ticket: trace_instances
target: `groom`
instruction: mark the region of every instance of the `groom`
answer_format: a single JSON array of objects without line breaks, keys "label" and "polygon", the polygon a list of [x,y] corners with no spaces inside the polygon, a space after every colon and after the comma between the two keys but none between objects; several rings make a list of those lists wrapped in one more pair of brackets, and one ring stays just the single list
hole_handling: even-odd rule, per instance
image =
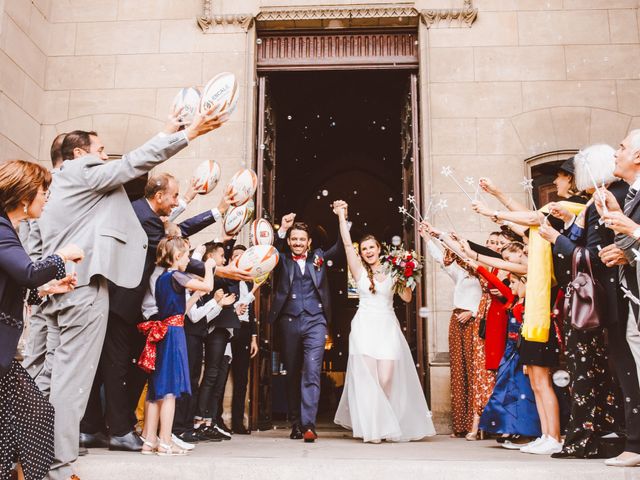
[{"label": "groom", "polygon": [[[291,439],[301,439],[310,444],[317,439],[315,424],[320,394],[320,383],[324,349],[327,332],[327,324],[331,316],[330,294],[326,269],[327,260],[334,262],[344,257],[344,250],[340,240],[325,253],[321,248],[310,251],[311,240],[309,227],[304,223],[294,222],[296,214],[291,213],[283,217],[275,244],[281,259],[278,265],[275,295],[269,317],[269,323],[277,322],[282,338],[282,352],[284,364],[287,371],[287,394],[289,418],[292,423]],[[339,201],[333,204],[334,213],[347,203]],[[285,239],[289,249],[285,252]]]}]

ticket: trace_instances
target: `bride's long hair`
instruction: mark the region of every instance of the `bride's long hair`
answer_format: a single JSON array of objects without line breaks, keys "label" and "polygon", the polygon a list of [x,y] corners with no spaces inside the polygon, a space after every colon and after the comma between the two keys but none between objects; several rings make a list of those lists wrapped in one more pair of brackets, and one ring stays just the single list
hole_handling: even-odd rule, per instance
[{"label": "bride's long hair", "polygon": [[363,237],[359,242],[360,248],[359,253],[363,264],[366,270],[368,278],[370,282],[370,286],[369,289],[372,294],[376,293],[375,283],[374,278],[374,274],[370,264],[366,261],[362,255],[361,247],[363,242],[371,240],[374,241],[378,248],[381,249],[381,244],[375,236],[368,234]]}]

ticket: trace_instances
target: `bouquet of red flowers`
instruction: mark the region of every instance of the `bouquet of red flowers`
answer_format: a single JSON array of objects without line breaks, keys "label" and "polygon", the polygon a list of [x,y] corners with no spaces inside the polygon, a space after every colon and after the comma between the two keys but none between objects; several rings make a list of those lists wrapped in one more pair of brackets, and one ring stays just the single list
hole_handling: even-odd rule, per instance
[{"label": "bouquet of red flowers", "polygon": [[403,245],[397,246],[390,246],[384,243],[384,253],[380,260],[383,265],[387,266],[390,274],[394,280],[394,290],[397,294],[407,287],[415,289],[417,282],[421,275],[423,266],[423,258],[417,254],[414,250],[405,250]]}]

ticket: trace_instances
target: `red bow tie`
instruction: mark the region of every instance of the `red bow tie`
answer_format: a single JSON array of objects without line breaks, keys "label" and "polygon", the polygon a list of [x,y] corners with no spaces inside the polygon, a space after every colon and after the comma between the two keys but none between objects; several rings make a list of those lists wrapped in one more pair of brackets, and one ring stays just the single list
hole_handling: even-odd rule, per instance
[{"label": "red bow tie", "polygon": [[306,260],[307,256],[306,252],[305,254],[299,255],[292,255],[293,260],[296,261],[302,260]]}]

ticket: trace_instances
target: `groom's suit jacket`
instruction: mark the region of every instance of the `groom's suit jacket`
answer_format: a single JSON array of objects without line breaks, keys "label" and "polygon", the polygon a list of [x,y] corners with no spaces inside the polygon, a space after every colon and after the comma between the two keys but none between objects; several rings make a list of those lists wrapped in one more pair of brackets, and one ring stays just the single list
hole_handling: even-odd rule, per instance
[{"label": "groom's suit jacket", "polygon": [[121,159],[104,162],[94,155],[86,155],[76,159],[65,161],[50,189],[51,196],[38,223],[42,233],[43,257],[50,255],[63,246],[73,242],[85,250],[85,258],[76,268],[79,286],[88,285],[93,276],[100,275],[120,286],[130,288],[136,287],[141,280],[148,247],[148,238],[136,216],[123,186],[127,182],[144,174],[177,153],[189,144],[183,131],[170,135],[157,135],[140,147],[125,155]]},{"label": "groom's suit jacket", "polygon": [[[332,247],[325,251],[319,248],[308,252],[305,269],[309,272],[316,290],[322,301],[323,309],[327,322],[331,322],[331,311],[330,292],[327,275],[327,261],[331,260],[334,264],[344,259],[344,247],[340,239]],[[281,239],[277,234],[274,246],[278,249],[280,260],[275,271],[275,294],[268,320],[272,324],[280,315],[290,297],[295,271],[301,267],[294,261],[285,239]],[[316,259],[321,260],[322,264],[318,268],[313,264]]]}]

